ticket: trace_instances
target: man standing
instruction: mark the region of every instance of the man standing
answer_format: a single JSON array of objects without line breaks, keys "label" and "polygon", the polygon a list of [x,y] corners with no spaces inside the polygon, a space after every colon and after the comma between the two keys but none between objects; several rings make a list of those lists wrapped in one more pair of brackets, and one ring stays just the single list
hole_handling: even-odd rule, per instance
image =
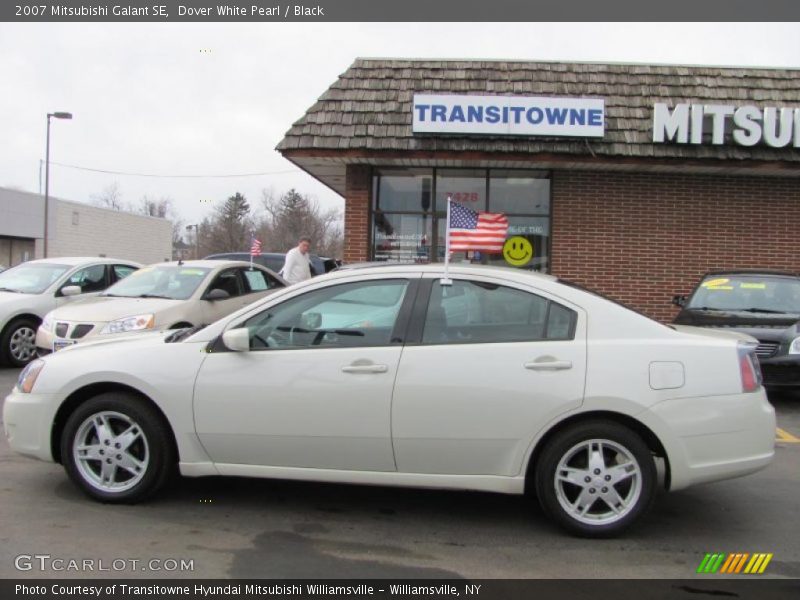
[{"label": "man standing", "polygon": [[281,273],[285,280],[292,284],[301,282],[311,278],[311,271],[309,251],[311,241],[309,237],[300,237],[298,245],[290,250],[286,253],[285,262],[283,267]]}]

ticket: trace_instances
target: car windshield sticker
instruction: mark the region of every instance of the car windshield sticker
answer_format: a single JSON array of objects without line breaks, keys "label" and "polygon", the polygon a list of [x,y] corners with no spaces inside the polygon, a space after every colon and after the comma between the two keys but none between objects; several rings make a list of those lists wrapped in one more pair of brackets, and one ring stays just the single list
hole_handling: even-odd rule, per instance
[{"label": "car windshield sticker", "polygon": [[742,289],[759,289],[766,290],[766,284],[764,283],[741,282],[739,286]]},{"label": "car windshield sticker", "polygon": [[701,287],[711,290],[733,290],[732,286],[725,284],[729,284],[730,280],[726,278],[716,278],[718,279],[709,280],[702,283]]},{"label": "car windshield sticker", "polygon": [[201,276],[205,274],[204,271],[195,269],[184,269],[180,271],[180,275],[192,275]]}]

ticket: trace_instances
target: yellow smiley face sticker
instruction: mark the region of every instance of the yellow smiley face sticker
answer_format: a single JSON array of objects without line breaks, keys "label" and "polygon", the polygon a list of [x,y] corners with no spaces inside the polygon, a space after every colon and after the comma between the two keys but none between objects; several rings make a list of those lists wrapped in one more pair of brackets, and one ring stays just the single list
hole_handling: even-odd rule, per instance
[{"label": "yellow smiley face sticker", "polygon": [[533,247],[529,240],[520,236],[515,236],[506,240],[503,247],[503,256],[508,264],[515,266],[522,266],[530,262],[533,257]]}]

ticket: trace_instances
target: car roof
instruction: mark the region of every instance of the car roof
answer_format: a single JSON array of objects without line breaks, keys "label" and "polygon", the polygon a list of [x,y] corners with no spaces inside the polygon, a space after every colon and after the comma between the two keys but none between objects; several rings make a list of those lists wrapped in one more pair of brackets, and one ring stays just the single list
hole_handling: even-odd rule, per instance
[{"label": "car roof", "polygon": [[[166,266],[199,267],[213,269],[219,269],[228,267],[239,266],[250,267],[249,261],[237,260],[213,260],[199,259],[197,260],[169,261],[169,262],[154,263],[147,266],[154,267]],[[265,270],[270,270],[254,261],[253,265]]]},{"label": "car roof", "polygon": [[22,264],[42,264],[46,263],[61,264],[72,266],[79,266],[84,264],[99,263],[122,263],[140,266],[142,264],[132,260],[104,257],[98,257],[54,257],[32,260]]},{"label": "car roof", "polygon": [[[327,275],[333,275],[337,273],[344,273],[356,270],[369,270],[373,272],[390,274],[395,271],[414,271],[424,273],[444,274],[444,263],[429,263],[425,264],[411,263],[363,262],[365,263],[353,263],[344,265],[332,271]],[[449,269],[452,274],[472,274],[495,275],[503,277],[530,277],[543,279],[549,281],[559,281],[556,276],[540,272],[510,267],[464,263],[450,263]]]}]

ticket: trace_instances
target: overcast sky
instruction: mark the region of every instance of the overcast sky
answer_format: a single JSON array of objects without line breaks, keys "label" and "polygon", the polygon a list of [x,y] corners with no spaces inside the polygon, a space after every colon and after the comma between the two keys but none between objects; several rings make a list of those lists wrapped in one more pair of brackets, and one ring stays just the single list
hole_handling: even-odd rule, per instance
[{"label": "overcast sky", "polygon": [[256,206],[265,187],[279,193],[293,188],[316,197],[323,207],[343,208],[343,199],[281,157],[274,149],[286,131],[357,57],[478,58],[787,67],[800,68],[800,28],[799,24],[431,24],[321,24],[297,23],[203,24],[27,24],[0,24],[0,77],[4,92],[0,97],[0,186],[38,192],[40,160],[45,156],[46,113],[56,111],[73,112],[73,121],[52,121],[51,162],[101,170],[170,175],[220,175],[270,173],[258,177],[220,178],[151,178],[99,173],[51,165],[51,195],[86,202],[116,182],[125,202],[137,204],[143,195],[172,198],[182,219],[193,224],[238,190]]}]

